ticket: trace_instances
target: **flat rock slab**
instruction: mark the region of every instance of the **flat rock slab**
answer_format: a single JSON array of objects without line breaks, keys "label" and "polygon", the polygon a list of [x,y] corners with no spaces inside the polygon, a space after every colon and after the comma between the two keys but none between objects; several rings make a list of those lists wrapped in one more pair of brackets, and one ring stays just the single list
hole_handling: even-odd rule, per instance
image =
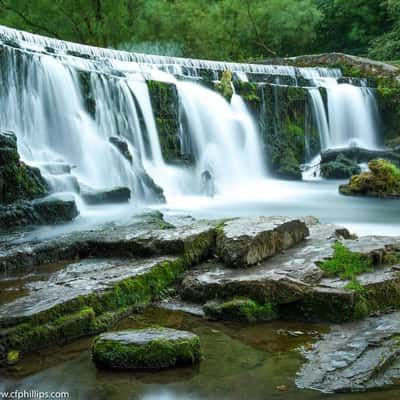
[{"label": "flat rock slab", "polygon": [[312,350],[304,350],[303,354],[307,361],[301,369],[296,380],[297,386],[301,388],[313,389],[328,393],[362,391],[380,387],[392,383],[392,380],[400,378],[400,349],[399,345],[400,325],[400,313],[396,312],[375,318],[371,318],[358,322],[334,326],[330,333],[324,335],[322,340],[316,343]]},{"label": "flat rock slab", "polygon": [[105,333],[97,337],[94,341],[92,348],[93,359],[99,366],[121,370],[156,370],[183,365],[191,365],[199,362],[201,357],[200,340],[198,336],[190,332],[164,328],[151,328],[147,329],[131,330]]},{"label": "flat rock slab", "polygon": [[352,251],[367,255],[376,261],[377,267],[371,272],[361,274],[358,279],[362,286],[371,292],[367,299],[373,310],[383,305],[398,306],[400,301],[400,275],[395,266],[381,266],[380,262],[388,252],[397,251],[400,242],[400,238],[390,237],[364,237],[354,240],[343,240],[343,230],[331,225],[317,224],[310,227],[310,237],[293,247],[255,266],[245,269],[231,269],[218,262],[207,262],[187,272],[181,284],[181,295],[184,300],[202,303],[212,300],[228,300],[237,297],[249,298],[261,304],[268,302],[279,306],[282,316],[294,316],[318,320],[342,321],[351,319],[356,310],[357,295],[355,291],[345,288],[349,281],[338,278],[325,278],[318,264],[333,256],[332,246],[339,237],[343,244]]},{"label": "flat rock slab", "polygon": [[253,217],[249,218],[241,218],[225,222],[217,237],[217,253],[227,267],[234,267],[239,268],[252,266],[302,241],[309,233],[308,228],[302,220],[283,217]]},{"label": "flat rock slab", "polygon": [[38,281],[27,281],[24,288],[29,294],[9,303],[0,305],[0,326],[12,325],[35,316],[56,306],[68,303],[81,297],[90,295],[95,293],[99,295],[117,283],[125,279],[142,275],[165,261],[175,261],[174,257],[155,257],[157,258],[131,260],[121,259],[108,259],[90,258],[79,262],[68,264],[60,270],[43,277]]},{"label": "flat rock slab", "polygon": [[[36,267],[65,260],[90,257],[145,257],[165,255],[182,255],[193,244],[198,240],[204,244],[196,249],[192,249],[192,255],[196,256],[195,252],[202,247],[204,251],[210,251],[214,244],[215,233],[214,229],[217,222],[213,221],[199,221],[192,224],[170,229],[163,229],[165,222],[159,217],[150,215],[128,225],[99,227],[95,230],[69,233],[53,239],[35,240],[24,242],[0,243],[0,272],[11,274],[36,268]],[[208,240],[210,249],[205,249]]]}]

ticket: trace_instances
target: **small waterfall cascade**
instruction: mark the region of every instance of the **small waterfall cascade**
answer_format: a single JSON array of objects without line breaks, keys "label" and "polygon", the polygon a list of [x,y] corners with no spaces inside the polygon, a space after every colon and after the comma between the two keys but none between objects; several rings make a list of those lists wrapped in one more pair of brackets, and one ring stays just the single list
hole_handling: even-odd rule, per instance
[{"label": "small waterfall cascade", "polygon": [[[315,78],[315,81],[318,86],[309,89],[309,93],[317,126],[320,134],[321,146],[322,150],[330,148],[344,148],[350,146],[356,146],[369,149],[376,149],[380,147],[379,138],[379,114],[375,98],[372,89],[367,87],[362,80],[360,86],[354,85],[347,83],[338,83],[337,79],[329,78]],[[326,100],[327,106],[325,106],[321,93],[318,87],[324,88],[326,92],[327,99]]]},{"label": "small waterfall cascade", "polygon": [[[223,71],[231,70],[234,80],[242,83],[274,86],[274,97],[278,89],[290,87],[306,88],[320,139],[322,149],[355,144],[370,148],[378,147],[377,132],[377,109],[371,88],[337,82],[342,75],[339,69],[311,68],[300,68],[288,66],[231,63],[137,54],[76,44],[48,38],[0,26],[0,77],[3,83],[0,88],[0,129],[12,131],[17,135],[19,151],[24,162],[39,167],[53,192],[73,192],[78,196],[82,189],[104,190],[120,186],[130,188],[135,201],[147,204],[157,201],[155,193],[162,187],[166,200],[179,196],[211,196],[234,192],[241,186],[267,177],[265,142],[260,131],[260,124],[242,96],[234,90],[230,102],[209,86],[219,80]],[[178,99],[174,116],[175,138],[160,131],[159,118],[149,87],[151,81],[172,85]],[[187,164],[166,160],[164,146],[170,146],[178,156],[190,153],[190,160]],[[123,154],[115,144],[116,137],[126,145],[130,156]],[[261,123],[279,128],[280,124],[274,120]],[[205,182],[212,183],[212,190],[204,188]],[[163,105],[160,112],[168,112],[168,106]],[[263,112],[262,119],[270,118],[268,112]],[[274,113],[278,115],[277,102],[273,102],[275,108]],[[326,91],[325,99],[321,93],[321,88]]]}]

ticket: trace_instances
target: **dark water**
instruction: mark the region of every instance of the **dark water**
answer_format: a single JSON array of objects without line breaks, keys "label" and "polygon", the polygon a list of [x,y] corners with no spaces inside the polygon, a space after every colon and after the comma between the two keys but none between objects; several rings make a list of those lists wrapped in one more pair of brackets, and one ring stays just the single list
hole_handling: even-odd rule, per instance
[{"label": "dark water", "polygon": [[174,369],[154,373],[112,372],[96,369],[90,358],[91,339],[84,339],[62,348],[49,349],[24,360],[15,372],[1,373],[0,390],[14,390],[69,391],[71,399],[89,399],[114,400],[137,399],[153,400],[198,399],[224,399],[318,400],[326,399],[343,400],[375,400],[400,398],[400,388],[392,387],[386,390],[366,393],[327,395],[314,391],[297,389],[294,383],[295,376],[303,360],[295,348],[315,341],[311,335],[292,337],[276,333],[279,329],[300,330],[306,333],[314,331],[326,331],[329,327],[320,325],[291,322],[279,322],[251,325],[214,323],[182,312],[151,308],[143,315],[129,318],[121,322],[117,329],[143,327],[155,324],[193,331],[201,337],[204,358],[198,367]]}]

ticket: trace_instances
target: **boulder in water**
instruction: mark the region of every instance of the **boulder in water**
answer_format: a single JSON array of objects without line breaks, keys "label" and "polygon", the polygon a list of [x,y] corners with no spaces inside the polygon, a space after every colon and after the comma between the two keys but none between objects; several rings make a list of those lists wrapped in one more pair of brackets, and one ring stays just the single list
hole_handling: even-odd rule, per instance
[{"label": "boulder in water", "polygon": [[92,349],[93,360],[100,366],[112,369],[125,370],[158,370],[166,368],[184,365],[191,365],[199,362],[201,358],[200,341],[199,337],[192,333],[173,329],[161,328],[147,328],[149,329],[130,330],[106,333],[101,335],[96,338],[93,344]]},{"label": "boulder in water", "polygon": [[370,172],[366,172],[353,176],[348,184],[339,186],[339,192],[344,195],[360,195],[376,197],[400,198],[400,169],[388,161],[384,160],[373,160],[368,163],[368,165]]},{"label": "boulder in water", "polygon": [[40,219],[41,223],[46,224],[46,223],[51,224],[66,222],[70,221],[76,218],[79,214],[79,212],[75,200],[73,196],[70,196],[61,198],[57,197],[51,197],[44,199],[37,200],[33,202],[33,209]]},{"label": "boulder in water", "polygon": [[342,154],[339,154],[334,161],[325,162],[320,165],[321,176],[328,179],[344,179],[349,178],[354,175],[359,174],[361,170],[357,163],[346,157]]},{"label": "boulder in water", "polygon": [[123,203],[128,202],[131,197],[131,192],[129,188],[123,187],[117,187],[109,189],[103,190],[98,190],[92,189],[86,186],[82,187],[81,184],[81,195],[83,199],[87,204],[92,205],[108,204],[117,203]]},{"label": "boulder in water", "polygon": [[30,167],[21,161],[17,149],[17,138],[13,133],[1,131],[0,134],[0,203],[6,204],[21,200],[28,200],[43,196],[47,194],[46,184],[40,172],[37,168]]}]

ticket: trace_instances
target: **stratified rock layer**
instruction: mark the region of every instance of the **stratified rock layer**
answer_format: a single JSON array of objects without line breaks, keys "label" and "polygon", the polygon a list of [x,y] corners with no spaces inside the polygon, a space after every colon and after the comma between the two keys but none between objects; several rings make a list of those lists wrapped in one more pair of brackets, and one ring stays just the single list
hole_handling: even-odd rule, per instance
[{"label": "stratified rock layer", "polygon": [[200,340],[198,336],[192,333],[173,329],[161,328],[148,328],[150,329],[131,330],[107,333],[103,334],[96,338],[93,344],[92,349],[93,360],[98,364],[104,367],[121,370],[156,370],[183,365],[191,365],[199,362],[201,357],[200,344]]},{"label": "stratified rock layer", "polygon": [[301,388],[313,389],[328,393],[362,391],[383,386],[392,383],[394,379],[400,378],[400,350],[399,346],[400,328],[400,313],[394,313],[343,325],[334,326],[331,332],[324,335],[322,340],[315,344],[312,350],[302,351],[307,361],[300,371],[296,383]]},{"label": "stratified rock layer", "polygon": [[284,250],[289,248],[303,240],[309,233],[306,225],[302,220],[280,217],[253,217],[251,218],[241,218],[225,222],[218,232],[217,241],[217,253],[226,266],[236,268],[247,267],[255,264]]}]

